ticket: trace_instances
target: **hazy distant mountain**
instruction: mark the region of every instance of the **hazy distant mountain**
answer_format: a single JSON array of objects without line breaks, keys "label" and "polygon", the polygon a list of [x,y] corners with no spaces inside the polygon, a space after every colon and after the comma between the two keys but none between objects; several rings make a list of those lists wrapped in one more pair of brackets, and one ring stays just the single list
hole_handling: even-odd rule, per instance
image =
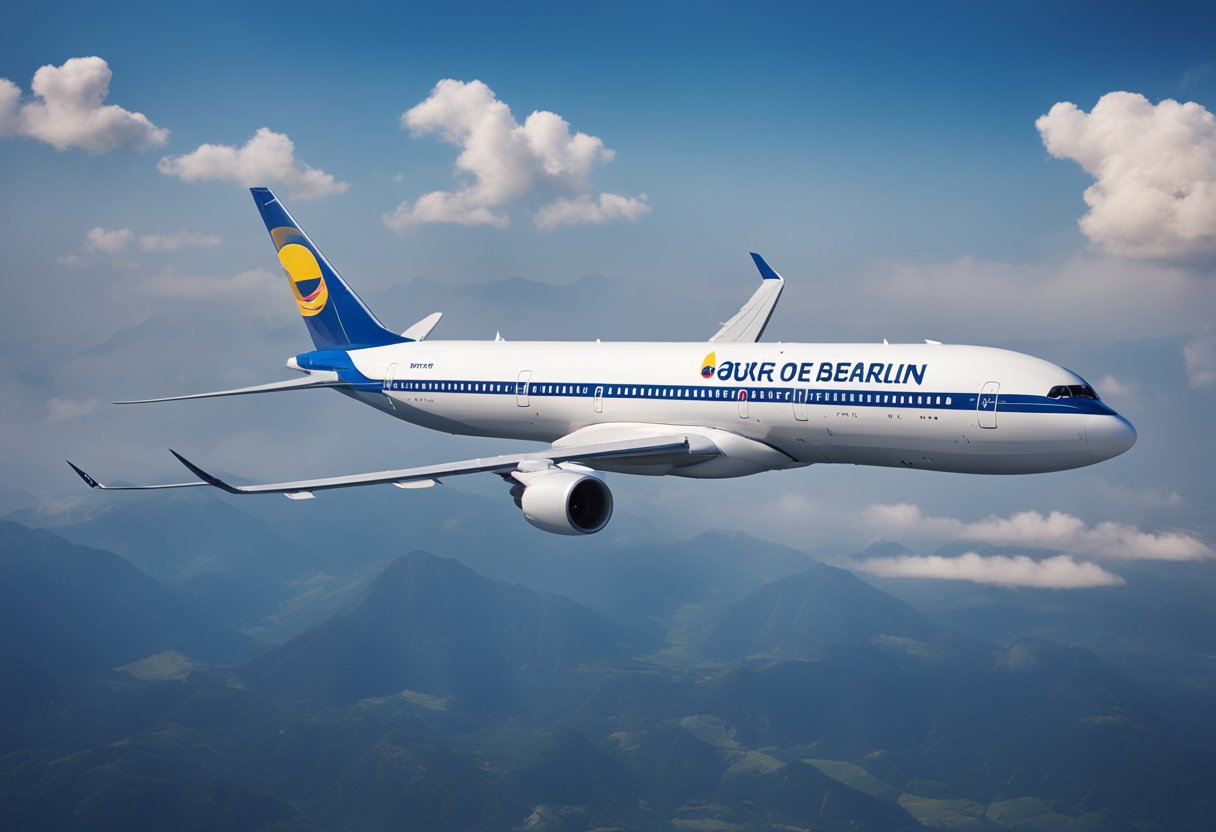
[{"label": "hazy distant mountain", "polygon": [[690,606],[714,608],[737,601],[753,589],[769,581],[804,570],[813,561],[798,551],[735,533],[707,532],[687,541],[671,542],[641,540],[590,542],[553,553],[542,561],[533,554],[539,567],[534,575],[523,575],[513,579],[562,594],[596,610],[631,629],[645,632],[661,644],[674,624],[676,615],[686,613]]},{"label": "hazy distant mountain", "polygon": [[229,504],[225,499],[209,494],[156,494],[120,494],[104,510],[56,527],[54,531],[69,540],[99,546],[120,555],[157,579],[178,586],[198,604],[236,625],[248,624],[274,611],[279,602],[291,594],[288,582],[321,570],[325,562],[316,549],[284,537],[262,520]]},{"label": "hazy distant mountain", "polygon": [[361,603],[352,611],[298,637],[252,661],[241,672],[253,688],[272,696],[336,704],[409,690],[499,707],[514,701],[521,682],[542,680],[585,661],[620,659],[628,655],[619,630],[600,615],[565,598],[487,579],[457,562],[419,551],[397,559],[373,582]]},{"label": "hazy distant mountain", "polygon": [[1032,589],[1009,590],[1005,588],[962,585],[924,598],[924,610],[936,621],[951,628],[999,644],[1009,644],[1022,636],[1035,636],[1078,645],[1098,651],[1151,650],[1216,655],[1216,614],[1183,598],[1181,588],[1159,584],[1151,595],[1137,585],[1146,579],[1132,576],[1127,586],[1104,589],[1068,591]]},{"label": "hazy distant mountain", "polygon": [[127,748],[110,746],[54,757],[28,753],[11,755],[0,762],[0,824],[8,829],[83,832],[110,830],[129,832],[156,832],[167,829],[203,832],[220,829],[247,832],[311,832],[320,828],[301,818],[291,806],[206,774],[192,765]]},{"label": "hazy distant mountain", "polygon": [[225,663],[248,657],[256,649],[248,638],[225,627],[191,605],[180,593],[155,581],[115,554],[70,543],[46,531],[29,529],[13,522],[0,522],[0,652],[19,656],[57,673],[75,674],[104,671],[156,652],[173,649],[206,661]]},{"label": "hazy distant mountain", "polygon": [[750,657],[785,659],[820,657],[829,647],[868,645],[883,638],[927,642],[940,635],[941,629],[905,603],[859,579],[850,572],[821,564],[807,571],[765,584],[725,611],[704,639],[701,650],[706,656],[721,660],[738,660]]}]

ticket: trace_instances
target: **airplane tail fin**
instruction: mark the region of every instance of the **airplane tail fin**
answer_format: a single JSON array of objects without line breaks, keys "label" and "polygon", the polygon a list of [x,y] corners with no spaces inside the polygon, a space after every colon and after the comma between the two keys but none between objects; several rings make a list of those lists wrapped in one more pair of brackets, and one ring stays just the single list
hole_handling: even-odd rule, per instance
[{"label": "airplane tail fin", "polygon": [[317,350],[362,346],[378,346],[412,340],[387,330],[352,289],[343,280],[270,189],[262,187],[251,188],[252,195],[274,244],[299,310]]}]

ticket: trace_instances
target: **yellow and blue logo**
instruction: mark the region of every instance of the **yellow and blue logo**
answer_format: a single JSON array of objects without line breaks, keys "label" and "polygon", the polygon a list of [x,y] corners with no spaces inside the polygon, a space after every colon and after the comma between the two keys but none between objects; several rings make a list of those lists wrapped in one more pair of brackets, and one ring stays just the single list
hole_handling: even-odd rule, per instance
[{"label": "yellow and blue logo", "polygon": [[712,378],[716,371],[716,353],[712,351],[705,356],[701,364],[701,374],[703,378],[708,379]]},{"label": "yellow and blue logo", "polygon": [[320,313],[329,301],[329,292],[318,261],[312,251],[298,243],[285,243],[278,251],[278,256],[291,282],[291,287],[301,315],[305,317],[311,317]]}]

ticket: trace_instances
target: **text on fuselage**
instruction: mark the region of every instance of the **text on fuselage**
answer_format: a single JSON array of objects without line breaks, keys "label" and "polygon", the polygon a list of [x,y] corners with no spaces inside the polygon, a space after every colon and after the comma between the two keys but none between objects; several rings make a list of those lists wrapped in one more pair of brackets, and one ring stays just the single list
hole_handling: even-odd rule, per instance
[{"label": "text on fuselage", "polygon": [[789,362],[779,365],[771,361],[738,362],[727,360],[717,366],[715,374],[719,381],[750,382],[798,381],[802,383],[817,382],[857,382],[869,384],[923,384],[928,365],[897,364],[882,362]]}]

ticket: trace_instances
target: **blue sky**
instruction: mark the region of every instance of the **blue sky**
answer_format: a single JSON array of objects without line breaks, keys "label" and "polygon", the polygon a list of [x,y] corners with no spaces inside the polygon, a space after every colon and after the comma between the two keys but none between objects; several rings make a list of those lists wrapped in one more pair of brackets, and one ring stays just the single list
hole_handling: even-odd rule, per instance
[{"label": "blue sky", "polygon": [[[1212,407],[1213,234],[1181,247],[1168,228],[1130,226],[1125,212],[1089,233],[1078,225],[1094,175],[1081,166],[1086,142],[1070,135],[1051,153],[1035,121],[1063,101],[1088,114],[1108,92],[1139,93],[1152,113],[1164,98],[1216,108],[1216,53],[1209,40],[1216,11],[1205,4],[794,4],[628,3],[590,10],[562,4],[369,7],[331,4],[175,6],[131,4],[11,8],[0,36],[0,71],[29,103],[34,72],[76,58],[99,56],[113,73],[105,102],[142,115],[169,135],[156,147],[58,151],[23,127],[0,139],[0,242],[7,254],[0,382],[9,404],[0,463],[40,499],[80,496],[59,460],[66,454],[133,477],[174,474],[162,447],[192,445],[204,457],[254,476],[306,475],[379,463],[441,460],[480,444],[426,435],[332,396],[300,413],[300,401],[204,404],[190,409],[115,412],[104,400],[273,380],[283,359],[306,345],[244,185],[235,179],[193,182],[162,172],[164,158],[188,156],[205,143],[241,147],[262,127],[291,138],[295,161],[348,186],[321,199],[287,201],[330,257],[387,322],[402,328],[439,305],[447,314],[440,337],[508,337],[705,338],[752,289],[747,250],[761,250],[791,282],[770,334],[784,340],[940,340],[1010,346],[1067,364],[1085,375],[1141,428],[1134,452],[1093,470],[1039,480],[900,479],[889,472],[824,471],[712,485],[620,480],[623,504],[645,514],[741,495],[756,519],[731,521],[752,533],[798,540],[799,519],[764,514],[792,493],[811,494],[822,517],[915,493],[926,512],[970,517],[1063,508],[1091,524],[1127,517],[1149,529],[1180,528],[1211,541],[1210,443],[1194,415]],[[546,181],[498,207],[510,226],[419,221],[396,231],[381,219],[429,192],[457,192],[470,180],[452,172],[459,149],[432,133],[403,130],[402,114],[427,100],[440,80],[482,81],[521,123],[532,111],[550,111],[612,150],[572,186]],[[532,217],[545,201],[605,193],[635,201],[632,217],[539,230]],[[303,437],[323,432],[329,440],[304,454],[294,452]],[[1178,147],[1138,150],[1163,167]],[[1163,397],[1183,405],[1168,415],[1147,404]],[[90,230],[128,233],[99,247]],[[356,438],[334,436],[333,424],[349,424]],[[513,277],[542,284],[514,292]]]}]

